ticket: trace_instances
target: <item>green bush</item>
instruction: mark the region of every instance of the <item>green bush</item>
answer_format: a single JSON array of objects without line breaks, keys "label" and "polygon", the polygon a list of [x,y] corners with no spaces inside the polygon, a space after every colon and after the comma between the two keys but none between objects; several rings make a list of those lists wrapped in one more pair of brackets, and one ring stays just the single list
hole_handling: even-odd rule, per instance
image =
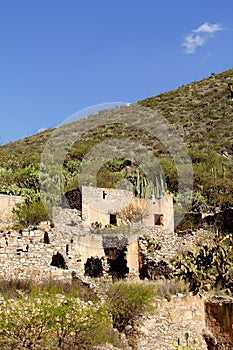
[{"label": "green bush", "polygon": [[143,313],[148,312],[153,310],[152,300],[155,295],[155,284],[150,282],[134,281],[120,281],[112,284],[107,291],[107,300],[106,302],[108,311],[112,314],[113,322],[113,326],[117,328],[120,331],[124,331],[127,325],[133,325],[133,324],[137,317]]},{"label": "green bush", "polygon": [[40,200],[36,198],[31,201],[24,201],[23,203],[17,204],[17,209],[14,209],[14,213],[16,217],[18,227],[27,227],[31,225],[35,225],[40,223],[42,221],[48,221],[49,219],[48,213],[47,213],[45,208]]},{"label": "green bush", "polygon": [[111,326],[108,314],[105,308],[98,303],[82,303],[79,299],[59,294],[49,293],[38,293],[34,295],[26,295],[21,291],[21,298],[14,301],[10,300],[6,300],[0,304],[0,311],[1,315],[0,322],[0,348],[8,350],[13,349],[41,349],[45,350],[52,349],[92,349],[97,345],[112,341],[109,337]]}]

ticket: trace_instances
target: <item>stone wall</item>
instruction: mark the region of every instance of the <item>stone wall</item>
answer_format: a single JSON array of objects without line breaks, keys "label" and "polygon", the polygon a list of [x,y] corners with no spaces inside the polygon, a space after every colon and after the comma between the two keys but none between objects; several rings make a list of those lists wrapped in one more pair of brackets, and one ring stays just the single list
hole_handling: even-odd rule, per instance
[{"label": "stone wall", "polygon": [[[162,244],[161,249],[156,252],[156,258],[168,260],[174,256],[180,248],[192,246],[198,238],[192,235],[181,237],[157,227],[150,228],[141,226],[132,227],[131,233],[125,234],[93,234],[81,219],[77,210],[66,209],[62,212],[54,227],[47,223],[42,223],[38,226],[18,231],[0,231],[0,279],[18,279],[31,280],[39,282],[51,279],[72,282],[72,272],[74,271],[78,277],[83,278],[85,271],[85,264],[90,257],[96,257],[105,260],[110,259],[111,255],[106,255],[108,250],[113,254],[125,247],[125,258],[128,270],[128,278],[138,278],[139,268],[139,252],[141,248],[138,243],[138,239],[144,234],[148,234]],[[228,350],[233,348],[233,334],[232,330],[233,320],[233,303],[232,298],[217,298],[206,300],[198,296],[189,296],[175,297],[170,300],[155,300],[156,311],[148,316],[143,316],[139,319],[138,332],[135,336],[140,350],[171,350],[175,348],[172,346],[173,340],[179,338],[184,341],[184,334],[189,333],[191,340],[197,340],[196,350],[208,350],[204,338],[212,344],[210,350]],[[63,257],[65,262],[65,268],[58,267],[50,265],[58,253]]]},{"label": "stone wall", "polygon": [[[53,255],[59,252],[68,260],[70,255],[73,258],[69,262],[70,268],[74,267],[74,263],[76,256],[69,237],[56,230],[52,229],[49,225],[45,224],[38,227],[21,231],[10,231],[1,233],[0,240],[0,278],[7,279],[18,279],[40,281],[51,279],[71,281],[71,271],[69,270],[62,269],[49,265],[51,264]],[[44,243],[44,237],[46,231],[50,243]],[[66,254],[66,247],[69,243],[69,255]]]},{"label": "stone wall", "polygon": [[[180,245],[181,241],[178,237],[176,233],[167,231],[160,227],[156,226],[149,227],[145,227],[141,226],[140,229],[140,237],[145,236],[155,240],[159,245],[160,249],[156,250],[154,256],[155,254],[156,259],[161,260],[161,259],[170,260],[176,255]],[[143,246],[142,249],[143,251]]]},{"label": "stone wall", "polygon": [[79,253],[80,265],[79,271],[83,276],[85,271],[84,265],[89,257],[95,257],[102,258],[102,260],[107,259],[106,250],[104,249],[121,249],[125,247],[126,251],[125,259],[128,269],[128,276],[136,278],[140,277],[139,276],[139,271],[138,248],[138,237],[135,235],[112,234],[110,235],[92,234],[76,237],[75,244],[75,251]]},{"label": "stone wall", "polygon": [[162,226],[169,232],[173,232],[174,230],[174,218],[173,203],[173,199],[172,195],[168,194],[164,195],[166,196],[160,198],[149,201],[148,200],[147,211],[145,214],[145,218],[144,218],[142,223],[147,226],[151,226],[155,225],[154,220],[154,215],[163,215],[163,224]]},{"label": "stone wall", "polygon": [[207,346],[201,332],[206,328],[205,317],[205,300],[197,296],[191,296],[186,296],[173,298],[171,301],[163,300],[159,300],[155,303],[156,309],[153,315],[149,315],[148,317],[142,317],[140,320],[140,324],[138,328],[139,334],[137,343],[140,350],[153,350],[157,349],[162,350],[174,350],[173,341],[179,338],[183,342],[185,333],[189,333],[190,341],[195,339],[197,342],[195,349],[202,350],[207,350]]},{"label": "stone wall", "polygon": [[[103,260],[110,260],[105,249],[106,244],[106,240],[109,236],[108,245],[113,249],[115,243],[115,254],[119,254],[121,250],[125,247],[125,258],[128,270],[128,277],[139,278],[139,265],[140,255],[143,250],[143,246],[138,238],[145,234],[154,239],[161,244],[161,248],[154,253],[157,260],[170,260],[177,252],[182,245],[183,238],[179,238],[174,232],[169,232],[158,226],[148,227],[137,225],[133,225],[124,234],[124,229],[118,228],[120,234],[112,233],[110,228],[109,233],[101,234],[101,230],[96,234],[92,230],[85,222],[81,220],[79,210],[63,209],[59,214],[55,221],[55,228],[51,228],[48,224],[44,223],[36,228],[27,229],[20,232],[12,231],[5,231],[0,234],[0,277],[9,278],[25,278],[28,276],[40,280],[54,277],[69,280],[71,279],[71,272],[75,271],[78,275],[83,276],[85,271],[85,264],[88,258],[93,257],[97,257]],[[63,270],[59,268],[51,266],[52,258],[58,251],[64,258],[69,270]],[[44,243],[44,235],[46,231],[49,239],[49,244]],[[184,244],[187,246],[187,239]]]},{"label": "stone wall", "polygon": [[105,188],[97,188],[89,186],[82,186],[81,190],[82,196],[82,219],[90,224],[96,222],[101,222],[103,226],[110,224],[110,214],[115,214],[120,212],[122,208],[123,208],[129,204],[132,198],[132,193],[127,190],[120,190]]},{"label": "stone wall", "polygon": [[152,350],[156,349],[163,350],[170,350],[174,349],[173,345],[173,341],[179,339],[185,341],[185,333],[189,333],[189,339],[190,343],[195,340],[196,343],[193,349],[200,350],[233,350],[233,297],[228,297],[188,295],[173,297],[170,302],[164,299],[155,301],[155,309],[154,313],[147,316],[141,316],[138,321],[137,332],[134,336],[136,340],[136,349],[141,350]]},{"label": "stone wall", "polygon": [[12,216],[12,211],[16,204],[23,201],[24,200],[22,197],[18,196],[4,194],[0,194],[0,221],[2,221],[11,220],[13,215]]},{"label": "stone wall", "polygon": [[[92,229],[83,221],[81,220],[79,210],[63,209],[59,214],[55,221],[55,228],[51,228],[48,224],[44,223],[36,228],[27,229],[20,232],[12,231],[3,231],[0,234],[0,277],[9,278],[23,278],[35,276],[35,280],[40,280],[54,277],[70,280],[72,271],[74,271],[79,275],[83,276],[85,269],[84,265],[89,257],[98,257],[103,260],[107,258],[107,253],[104,249],[106,237],[110,235],[112,243],[115,242],[115,253],[125,247],[125,258],[127,262],[128,276],[138,278],[139,270],[139,261],[141,257],[141,253],[144,253],[143,240],[138,238],[145,234],[149,236],[159,243],[161,248],[155,252],[155,256],[156,260],[169,260],[177,254],[178,250],[190,246],[195,238],[195,236],[179,237],[173,232],[169,232],[160,227],[155,226],[151,227],[136,225],[131,226],[128,231],[124,233],[124,229],[117,228],[123,233],[113,234],[109,228],[109,233],[102,235],[100,230],[98,234],[91,233]],[[63,270],[59,268],[51,266],[52,258],[58,251],[64,258],[69,270]],[[44,243],[44,235],[46,231],[49,238],[49,244]],[[125,243],[123,244],[120,237],[124,237]],[[28,244],[28,251],[26,248]]]},{"label": "stone wall", "polygon": [[[138,278],[138,237],[134,235],[105,235],[88,233],[82,233],[76,220],[76,226],[59,226],[53,227],[48,223],[43,223],[37,227],[16,231],[2,231],[0,234],[0,278],[9,279],[32,279],[36,281],[40,281],[52,279],[71,281],[71,275],[73,270],[80,278],[83,278],[85,271],[85,264],[88,258],[95,257],[107,261],[108,257],[105,248],[110,248],[114,251],[120,250],[124,248],[126,252],[125,263],[128,269],[129,276]],[[64,259],[67,269],[51,266],[52,260],[59,253]]]}]

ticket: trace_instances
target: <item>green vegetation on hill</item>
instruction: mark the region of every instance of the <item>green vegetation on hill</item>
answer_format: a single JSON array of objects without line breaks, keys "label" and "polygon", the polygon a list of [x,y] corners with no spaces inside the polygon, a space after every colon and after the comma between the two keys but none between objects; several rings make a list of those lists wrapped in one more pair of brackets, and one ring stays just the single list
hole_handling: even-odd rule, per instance
[{"label": "green vegetation on hill", "polygon": [[[138,105],[157,111],[162,116],[174,127],[181,138],[186,145],[193,164],[194,174],[194,190],[191,210],[204,212],[218,207],[225,208],[233,205],[233,183],[232,179],[233,169],[233,136],[232,132],[233,124],[233,102],[229,97],[228,83],[233,81],[233,68],[222,73],[213,75],[206,79],[183,86],[175,90],[153,97],[138,102]],[[111,125],[94,126],[70,147],[66,156],[63,169],[63,192],[78,187],[78,177],[80,166],[84,156],[97,144],[104,141],[114,139],[130,140],[141,144],[151,150],[158,159],[165,175],[168,190],[176,196],[178,184],[177,179],[177,171],[171,155],[163,144],[146,132],[142,132],[132,125],[122,125],[117,122]],[[46,142],[54,130],[48,130],[43,132],[0,147],[0,191],[16,194],[23,193],[29,202],[39,199],[39,178],[40,158]],[[129,159],[120,157],[106,162],[99,170],[97,176],[97,186],[102,187],[115,187],[117,182],[125,178],[126,167],[130,166],[133,173],[132,182],[139,167]],[[141,172],[141,181],[145,181]]]},{"label": "green vegetation on hill", "polygon": [[157,111],[169,121],[176,129],[186,144],[193,163],[194,173],[194,194],[193,209],[203,211],[217,207],[226,207],[233,204],[233,177],[233,102],[230,98],[228,83],[233,82],[233,68],[220,74],[214,74],[210,77],[201,81],[195,82],[158,96],[149,98],[138,102],[142,105]]}]

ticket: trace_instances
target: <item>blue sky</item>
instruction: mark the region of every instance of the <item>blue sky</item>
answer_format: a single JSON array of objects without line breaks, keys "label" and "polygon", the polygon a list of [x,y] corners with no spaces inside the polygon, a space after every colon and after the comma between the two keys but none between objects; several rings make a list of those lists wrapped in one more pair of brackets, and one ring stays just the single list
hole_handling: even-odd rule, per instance
[{"label": "blue sky", "polygon": [[233,4],[232,0],[198,0],[192,1],[180,0],[30,0],[0,0],[0,103],[1,127],[0,140],[1,144],[32,135],[42,129],[57,126],[67,118],[81,109],[97,104],[115,101],[134,102],[178,87],[184,84],[207,77],[213,72],[217,73],[233,67]]}]

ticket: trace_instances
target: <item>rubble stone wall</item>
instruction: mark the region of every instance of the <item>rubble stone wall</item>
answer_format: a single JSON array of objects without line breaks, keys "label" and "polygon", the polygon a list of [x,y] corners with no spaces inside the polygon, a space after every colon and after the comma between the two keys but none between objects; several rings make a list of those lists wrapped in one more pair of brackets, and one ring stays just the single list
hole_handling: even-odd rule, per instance
[{"label": "rubble stone wall", "polygon": [[[60,224],[57,220],[57,226],[51,227],[50,223],[41,223],[39,226],[18,231],[0,231],[0,279],[17,279],[32,280],[36,282],[40,282],[53,279],[71,283],[73,270],[79,278],[84,276],[84,265],[91,256],[100,258],[104,256],[106,247],[126,247],[126,258],[129,271],[129,277],[138,278],[139,251],[138,238],[145,233],[162,243],[162,247],[157,253],[157,259],[169,259],[177,253],[177,249],[192,245],[196,238],[192,234],[185,237],[179,237],[157,227],[149,228],[143,227],[133,227],[130,234],[108,234],[104,235],[91,233],[83,223],[76,211],[66,210],[60,218]],[[171,301],[155,300],[156,309],[154,313],[148,316],[142,316],[139,321],[137,342],[140,350],[170,350],[174,349],[172,344],[175,338],[183,340],[185,333],[189,333],[191,340],[197,340],[197,350],[208,350],[203,335],[203,330],[217,345],[211,349],[215,350],[219,349],[219,344],[225,345],[221,349],[231,349],[233,343],[232,338],[232,316],[233,304],[232,299],[225,301],[218,300],[207,301],[198,296],[187,296],[171,298]],[[67,269],[51,266],[52,258],[59,252],[65,260]]]},{"label": "rubble stone wall", "polygon": [[187,296],[173,298],[171,301],[163,300],[158,300],[155,304],[156,308],[154,314],[147,317],[145,316],[140,320],[138,346],[138,349],[143,350],[152,350],[156,349],[163,350],[174,350],[173,342],[179,338],[181,341],[185,341],[185,333],[189,333],[191,343],[194,339],[197,343],[194,349],[203,350],[207,350],[207,346],[203,337],[202,333],[206,326],[205,317],[205,300],[197,296],[191,296],[187,295]]},{"label": "rubble stone wall", "polygon": [[[36,227],[18,231],[4,231],[0,233],[0,278],[9,279],[19,279],[41,281],[52,279],[71,281],[71,275],[73,270],[81,279],[84,276],[85,270],[84,266],[88,258],[93,257],[105,258],[104,243],[103,235],[99,234],[77,234],[78,231],[76,227],[70,227],[65,230],[61,227],[52,228],[48,223],[44,223]],[[122,236],[121,240],[126,248],[126,258],[130,276],[137,278],[139,269],[138,262],[138,237],[134,235]],[[59,252],[65,260],[67,269],[51,266],[52,258]],[[113,234],[105,237],[109,246],[116,247],[116,237],[119,241],[119,235]]]}]

